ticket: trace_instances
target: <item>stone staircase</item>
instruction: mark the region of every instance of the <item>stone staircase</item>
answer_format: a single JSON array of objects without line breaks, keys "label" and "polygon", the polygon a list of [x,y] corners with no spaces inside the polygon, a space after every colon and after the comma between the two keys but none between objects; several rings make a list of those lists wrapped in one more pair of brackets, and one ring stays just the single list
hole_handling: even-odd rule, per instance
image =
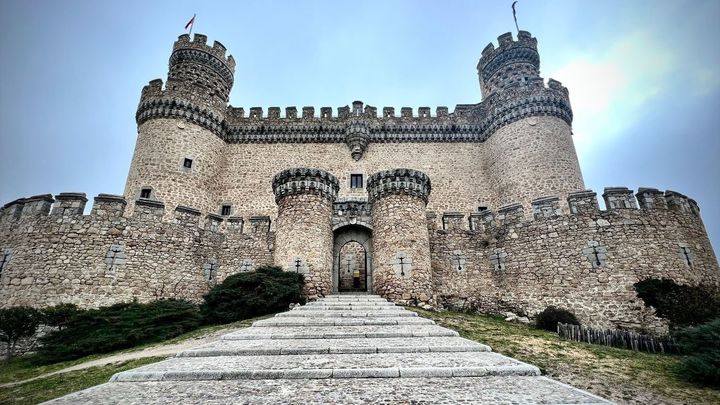
[{"label": "stone staircase", "polygon": [[457,333],[377,296],[345,294],[323,298],[268,319],[255,322],[252,327],[225,335],[221,340],[180,353],[174,358],[114,375],[108,383],[51,401],[57,404],[91,403],[95,404],[228,403],[294,403],[317,404],[350,403],[420,403],[605,404],[609,403],[596,396],[542,376],[538,368],[491,351],[490,347],[459,337]]}]

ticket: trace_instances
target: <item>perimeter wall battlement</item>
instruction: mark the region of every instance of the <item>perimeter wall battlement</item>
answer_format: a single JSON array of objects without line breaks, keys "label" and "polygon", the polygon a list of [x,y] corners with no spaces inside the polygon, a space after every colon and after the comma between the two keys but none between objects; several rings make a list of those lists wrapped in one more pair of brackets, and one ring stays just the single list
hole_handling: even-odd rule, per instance
[{"label": "perimeter wall battlement", "polygon": [[102,194],[96,197],[90,215],[82,215],[87,200],[83,193],[61,193],[55,197],[44,195],[14,201],[4,206],[0,218],[0,252],[4,257],[0,274],[0,301],[3,306],[23,305],[46,306],[69,301],[83,307],[94,307],[137,299],[144,301],[161,298],[182,298],[198,300],[215,284],[231,274],[252,270],[258,266],[272,264],[275,234],[270,228],[270,218],[266,216],[240,217],[202,216],[199,210],[183,206],[175,207],[172,221],[163,220],[166,208],[162,202],[145,199],[136,200],[133,212],[126,212],[126,200],[121,196]]},{"label": "perimeter wall battlement", "polygon": [[720,270],[694,200],[676,192],[642,188],[636,194],[624,187],[606,188],[603,195],[608,209],[600,211],[595,193],[589,190],[570,194],[567,199],[569,213],[561,213],[559,198],[549,197],[534,199],[532,217],[527,216],[521,205],[511,204],[496,210],[471,213],[446,212],[440,218],[433,212],[428,213],[434,287],[439,302],[448,307],[472,309],[498,313],[509,311],[533,316],[552,304],[574,312],[584,324],[615,328],[625,328],[664,332],[667,326],[636,296],[633,284],[645,278],[670,278],[681,284],[720,286]]}]

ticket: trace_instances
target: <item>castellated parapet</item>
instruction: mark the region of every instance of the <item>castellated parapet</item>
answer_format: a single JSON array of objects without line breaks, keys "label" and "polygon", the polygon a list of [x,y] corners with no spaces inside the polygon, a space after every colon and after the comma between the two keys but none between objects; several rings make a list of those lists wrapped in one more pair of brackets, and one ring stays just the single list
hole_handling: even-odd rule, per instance
[{"label": "castellated parapet", "polygon": [[[43,203],[52,201],[52,196],[33,197],[6,205],[0,213],[0,251],[7,253],[0,274],[0,303],[4,306],[22,305],[43,306],[69,302],[84,307],[94,307],[138,299],[142,301],[171,297],[198,300],[216,283],[231,274],[250,270],[259,265],[272,264],[275,234],[266,227],[263,232],[255,233],[230,224],[231,219],[222,220],[219,226],[211,226],[212,219],[202,219],[199,211],[189,207],[168,207],[161,202],[148,199],[136,201],[134,212],[127,212],[124,197],[102,194],[96,197],[90,215],[83,215],[81,208],[87,200],[83,193],[62,193],[54,197],[53,209]],[[21,207],[21,213],[16,215],[17,207]],[[165,220],[167,210],[171,219]]]},{"label": "castellated parapet", "polygon": [[235,107],[227,103],[234,79],[235,61],[218,41],[209,46],[205,35],[181,35],[171,48],[166,80],[155,79],[142,89],[136,115],[138,137],[123,195],[102,194],[95,197],[90,215],[83,215],[87,199],[81,192],[20,198],[4,206],[0,214],[0,306],[28,304],[38,306],[69,302],[90,307],[123,301],[175,297],[199,300],[209,288],[229,275],[271,264],[306,275],[306,295],[313,298],[348,289],[375,292],[400,303],[430,307],[476,308],[485,311],[517,311],[532,316],[549,305],[563,306],[578,314],[583,323],[598,326],[662,330],[664,326],[635,295],[632,284],[646,277],[669,277],[681,283],[718,285],[718,264],[704,228],[697,203],[678,192],[645,188],[634,192],[624,187],[608,187],[602,194],[607,210],[600,210],[596,192],[586,190],[572,139],[572,113],[568,90],[557,80],[541,78],[537,40],[522,30],[515,39],[509,32],[483,50],[478,65],[481,102],[453,107],[378,107],[356,100],[344,106]]},{"label": "castellated parapet", "polygon": [[[509,204],[496,212],[488,211],[465,214],[455,212],[443,214],[444,226],[439,228],[435,214],[428,215],[434,287],[438,302],[444,306],[500,313],[507,311],[533,315],[550,305],[571,309],[583,323],[606,327],[648,330],[660,333],[666,332],[667,325],[637,298],[632,284],[649,277],[669,278],[683,284],[718,286],[720,282],[720,269],[697,208],[691,209],[692,200],[676,192],[642,188],[636,193],[642,201],[639,208],[631,190],[623,187],[605,188],[604,198],[612,201],[605,210],[599,210],[596,193],[588,190],[571,194],[564,203],[558,197],[544,197],[533,200],[531,216],[520,204]],[[653,205],[646,203],[652,197]]]}]

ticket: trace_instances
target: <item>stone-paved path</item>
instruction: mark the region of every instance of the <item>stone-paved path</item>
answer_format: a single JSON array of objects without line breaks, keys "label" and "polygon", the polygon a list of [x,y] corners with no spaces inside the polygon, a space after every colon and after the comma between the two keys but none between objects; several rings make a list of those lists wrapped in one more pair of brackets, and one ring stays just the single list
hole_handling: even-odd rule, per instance
[{"label": "stone-paved path", "polygon": [[117,374],[107,383],[51,401],[55,404],[177,404],[200,403],[216,404],[249,403],[357,404],[374,402],[412,404],[424,403],[521,404],[608,404],[603,399],[540,375],[539,368],[490,351],[490,347],[459,337],[456,333],[374,295],[342,295],[327,297],[268,319],[256,322],[249,328],[223,336],[222,340],[182,352],[170,359]]}]

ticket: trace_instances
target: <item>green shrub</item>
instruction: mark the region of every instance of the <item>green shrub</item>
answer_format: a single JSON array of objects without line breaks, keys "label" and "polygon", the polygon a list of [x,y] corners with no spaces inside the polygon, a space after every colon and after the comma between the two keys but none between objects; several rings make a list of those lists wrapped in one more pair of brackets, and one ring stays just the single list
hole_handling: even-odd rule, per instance
[{"label": "green shrub", "polygon": [[697,325],[711,320],[720,317],[720,296],[714,291],[707,287],[697,286],[680,285],[669,279],[645,279],[633,285],[639,297],[644,301],[645,305],[654,307],[658,316],[667,319],[673,329],[679,327]]},{"label": "green shrub", "polygon": [[62,330],[72,318],[82,311],[74,304],[64,303],[42,309],[43,321],[46,325],[56,327]]},{"label": "green shrub", "polygon": [[564,309],[553,306],[549,306],[537,315],[536,320],[536,327],[557,333],[557,327],[558,323],[581,325],[580,323],[572,312]]},{"label": "green shrub", "polygon": [[221,284],[214,287],[204,298],[205,302],[201,307],[202,318],[208,323],[227,323],[280,311],[287,309],[290,303],[304,302],[302,295],[304,283],[304,276],[293,272],[285,272],[280,267],[270,266],[258,267],[254,272],[239,273],[229,276]]},{"label": "green shrub", "polygon": [[73,359],[96,353],[103,353],[135,346],[140,344],[160,341],[174,337],[198,327],[200,323],[199,311],[196,305],[187,301],[170,299],[166,299],[143,304],[135,302],[125,303],[78,312],[68,320],[63,329],[52,332],[41,338],[42,345],[39,351],[39,362],[49,363]]},{"label": "green shrub", "polygon": [[694,327],[690,327],[682,329],[675,333],[675,339],[681,351],[685,356],[683,362],[684,375],[692,381],[709,385],[720,386],[720,319],[716,319],[710,322]]},{"label": "green shrub", "polygon": [[7,350],[7,360],[11,359],[14,355],[17,342],[20,338],[30,337],[34,335],[42,319],[42,314],[37,310],[33,308],[25,306],[18,306],[2,309],[0,309],[0,341],[6,342]]}]

